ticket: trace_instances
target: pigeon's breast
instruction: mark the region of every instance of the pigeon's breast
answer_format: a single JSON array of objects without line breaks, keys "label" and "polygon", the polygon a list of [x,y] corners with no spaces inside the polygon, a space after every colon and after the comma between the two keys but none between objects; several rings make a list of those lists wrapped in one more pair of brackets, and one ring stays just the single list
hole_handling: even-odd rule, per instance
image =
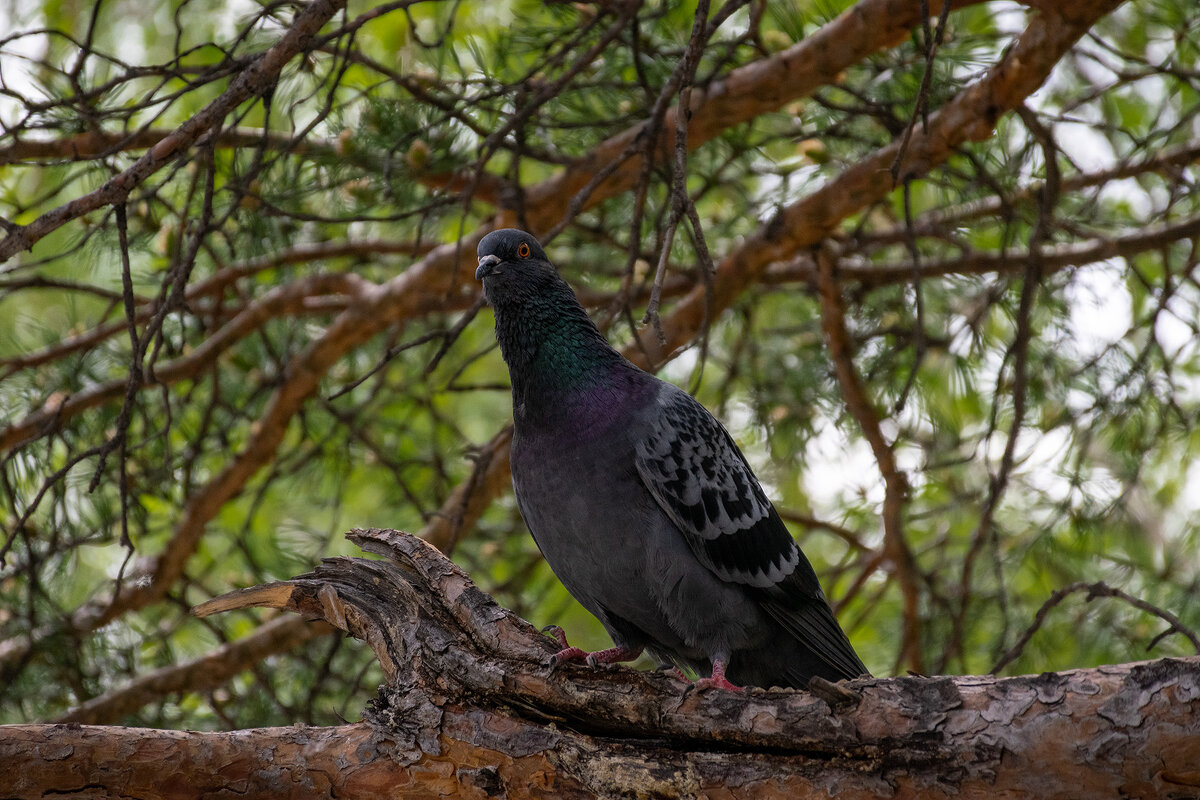
[{"label": "pigeon's breast", "polygon": [[551,567],[571,592],[595,613],[586,598],[601,583],[599,573],[614,569],[614,577],[629,566],[614,563],[624,557],[635,558],[635,554],[621,549],[630,534],[642,528],[659,513],[651,498],[631,482],[637,479],[632,468],[633,447],[607,432],[581,424],[573,430],[516,429],[511,450],[512,479],[519,507],[526,524]]},{"label": "pigeon's breast", "polygon": [[557,386],[532,385],[517,398],[514,408],[514,419],[518,434],[529,441],[532,448],[545,447],[552,450],[562,447],[573,447],[597,441],[632,442],[632,436],[641,434],[637,427],[644,418],[644,409],[653,404],[659,386],[635,378],[647,378],[643,373],[625,374],[614,375],[590,375],[588,379]]},{"label": "pigeon's breast", "polygon": [[593,391],[541,396],[555,401],[551,408],[529,408],[523,416],[517,409],[511,455],[512,480],[523,517],[556,572],[561,572],[551,553],[606,552],[606,547],[661,514],[650,495],[641,487],[635,468],[635,445],[645,434],[636,404],[631,408],[629,394]]}]

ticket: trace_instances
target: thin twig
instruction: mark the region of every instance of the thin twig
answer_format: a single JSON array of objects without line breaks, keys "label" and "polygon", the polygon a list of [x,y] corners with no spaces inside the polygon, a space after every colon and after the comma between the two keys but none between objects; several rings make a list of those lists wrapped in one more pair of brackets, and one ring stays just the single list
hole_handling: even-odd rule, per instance
[{"label": "thin twig", "polygon": [[1042,626],[1050,612],[1072,594],[1087,590],[1085,601],[1089,602],[1100,597],[1112,597],[1120,599],[1141,610],[1159,617],[1171,625],[1168,629],[1151,640],[1147,648],[1153,647],[1165,636],[1172,633],[1180,633],[1189,640],[1196,652],[1200,655],[1200,636],[1183,623],[1175,614],[1101,582],[1075,582],[1052,593],[1038,610],[1031,625],[1024,631],[1013,646],[1007,650],[990,670],[988,674],[995,674],[1019,657],[1034,635]]},{"label": "thin twig", "polygon": [[935,54],[942,41],[951,6],[950,0],[943,0],[937,30],[931,36],[929,0],[921,0],[921,16],[924,34],[925,56],[925,64],[921,84],[913,111],[904,131],[891,168],[893,185],[899,184],[901,165],[909,144],[918,117],[922,120],[923,128],[927,130],[929,98]]},{"label": "thin twig", "polygon": [[642,320],[642,324],[651,323],[658,337],[660,346],[667,344],[658,313],[667,265],[678,224],[683,217],[690,202],[686,185],[688,153],[687,137],[688,121],[690,114],[691,85],[710,29],[707,23],[710,0],[699,0],[694,16],[692,32],[681,65],[677,70],[679,89],[679,101],[676,107],[675,122],[675,141],[671,196],[671,212],[652,286],[650,299]]},{"label": "thin twig", "polygon": [[903,185],[903,207],[905,220],[906,242],[913,268],[912,283],[915,302],[915,335],[913,341],[913,362],[907,378],[894,407],[894,414],[900,414],[904,409],[909,393],[914,385],[927,351],[928,343],[926,333],[924,299],[921,276],[921,259],[913,225],[911,201],[912,180],[906,180]]}]

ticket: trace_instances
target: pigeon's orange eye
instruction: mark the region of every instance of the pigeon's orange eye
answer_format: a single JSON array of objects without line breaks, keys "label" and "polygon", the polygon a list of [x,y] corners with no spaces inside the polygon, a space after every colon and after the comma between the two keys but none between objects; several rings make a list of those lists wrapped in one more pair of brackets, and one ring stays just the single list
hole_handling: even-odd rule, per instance
[{"label": "pigeon's orange eye", "polygon": [[530,254],[530,246],[526,243],[522,243],[518,246],[517,253],[521,258],[527,258]]}]

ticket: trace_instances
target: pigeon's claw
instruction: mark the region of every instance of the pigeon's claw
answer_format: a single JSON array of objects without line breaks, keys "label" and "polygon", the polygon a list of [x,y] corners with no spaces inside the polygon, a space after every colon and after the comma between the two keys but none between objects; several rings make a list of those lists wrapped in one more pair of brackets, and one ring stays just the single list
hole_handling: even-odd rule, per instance
[{"label": "pigeon's claw", "polygon": [[549,665],[552,670],[564,663],[575,661],[586,661],[590,664],[592,655],[583,649],[569,645],[564,630],[559,626],[551,624],[544,627],[541,632],[549,635],[557,641],[561,649],[551,657]]},{"label": "pigeon's claw", "polygon": [[577,647],[570,647],[568,646],[553,655],[550,660],[549,664],[552,670],[564,663],[589,660],[593,655]]},{"label": "pigeon's claw", "polygon": [[551,624],[542,628],[541,632],[555,638],[563,650],[571,649],[566,638],[565,631],[558,625]]},{"label": "pigeon's claw", "polygon": [[714,688],[737,692],[744,692],[744,688],[736,685],[730,682],[723,676],[719,678],[703,678],[696,681],[688,688],[703,689]]},{"label": "pigeon's claw", "polygon": [[690,688],[701,689],[715,688],[737,692],[744,692],[743,687],[738,686],[730,682],[725,676],[726,663],[720,659],[713,659],[712,672],[711,677],[698,680]]},{"label": "pigeon's claw", "polygon": [[581,661],[594,669],[600,665],[633,660],[641,655],[643,648],[631,648],[623,646],[617,646],[604,650],[591,652],[569,645],[565,633],[562,628],[556,625],[548,625],[541,630],[555,639],[562,649],[551,657],[550,662],[551,670],[566,662]]}]

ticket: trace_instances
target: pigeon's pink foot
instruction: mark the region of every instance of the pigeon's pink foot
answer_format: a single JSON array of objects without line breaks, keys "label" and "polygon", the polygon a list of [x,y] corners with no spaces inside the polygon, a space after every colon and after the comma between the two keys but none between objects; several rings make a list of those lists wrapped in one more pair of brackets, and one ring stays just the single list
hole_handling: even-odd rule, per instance
[{"label": "pigeon's pink foot", "polygon": [[726,665],[724,661],[720,659],[713,659],[712,673],[711,677],[698,680],[692,685],[698,689],[716,688],[743,693],[744,689],[732,683],[726,679],[725,674]]},{"label": "pigeon's pink foot", "polygon": [[552,668],[568,662],[584,662],[594,668],[602,664],[614,663],[633,660],[640,656],[643,648],[637,648],[615,647],[601,651],[589,652],[577,647],[570,646],[567,641],[565,633],[561,627],[553,625],[543,628],[543,633],[547,633],[557,640],[562,649],[551,657],[550,664]]}]

